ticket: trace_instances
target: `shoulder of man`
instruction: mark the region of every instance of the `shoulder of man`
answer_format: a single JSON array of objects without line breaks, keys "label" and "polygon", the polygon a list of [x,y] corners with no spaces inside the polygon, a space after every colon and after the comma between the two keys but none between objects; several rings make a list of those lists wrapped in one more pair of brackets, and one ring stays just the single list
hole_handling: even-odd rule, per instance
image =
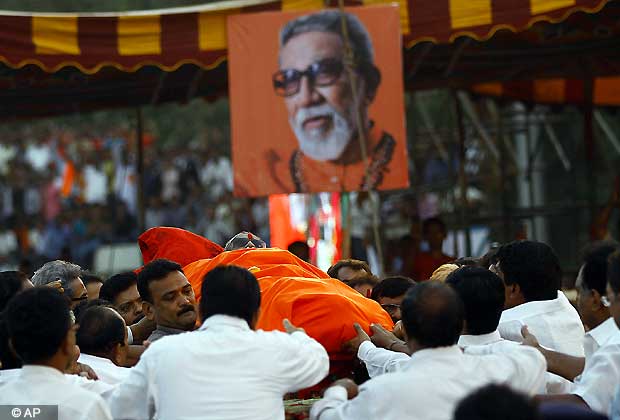
[{"label": "shoulder of man", "polygon": [[296,332],[292,334],[276,330],[270,331],[257,330],[256,332],[257,338],[266,344],[272,346],[277,350],[279,348],[286,348],[291,346],[296,347],[300,345],[305,346],[311,343],[320,344],[318,341],[302,332]]}]

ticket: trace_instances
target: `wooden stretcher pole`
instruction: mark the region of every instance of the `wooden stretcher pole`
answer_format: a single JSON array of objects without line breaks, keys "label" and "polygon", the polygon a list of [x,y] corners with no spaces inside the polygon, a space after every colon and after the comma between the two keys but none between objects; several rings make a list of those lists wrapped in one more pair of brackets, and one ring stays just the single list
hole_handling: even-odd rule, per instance
[{"label": "wooden stretcher pole", "polygon": [[[361,114],[357,75],[355,67],[355,57],[351,45],[344,7],[344,0],[338,0],[338,4],[341,16],[341,26],[344,49],[344,62],[350,88],[352,92],[353,104],[355,108],[355,113],[357,129],[357,138],[360,145],[360,149],[365,168],[365,181],[369,179],[369,164],[367,146],[367,131]],[[383,264],[383,253],[379,225],[379,195],[370,191],[369,197],[372,205],[372,223],[374,240],[380,272],[375,274],[381,275],[384,269]]]}]

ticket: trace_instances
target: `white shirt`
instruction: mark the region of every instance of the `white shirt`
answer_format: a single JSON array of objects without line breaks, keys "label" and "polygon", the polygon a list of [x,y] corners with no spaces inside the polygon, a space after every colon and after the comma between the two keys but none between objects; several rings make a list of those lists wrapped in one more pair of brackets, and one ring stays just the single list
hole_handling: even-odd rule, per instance
[{"label": "white shirt", "polygon": [[402,370],[373,378],[360,386],[358,397],[348,401],[345,388],[338,386],[331,387],[325,393],[324,398],[312,407],[310,415],[311,420],[362,420],[371,419],[392,420],[413,419],[436,420],[451,420],[454,409],[460,400],[474,390],[490,383],[506,384],[519,391],[532,394],[543,384],[546,367],[545,359],[536,349],[520,346],[507,353],[494,355],[476,356],[464,354],[459,347],[455,346],[422,350],[413,354],[410,360]]},{"label": "white shirt", "polygon": [[109,359],[81,353],[78,362],[88,365],[94,370],[100,380],[111,385],[116,385],[124,381],[129,373],[130,369],[128,368],[117,366]]},{"label": "white shirt", "polygon": [[521,327],[526,324],[528,329],[538,340],[541,345],[552,350],[577,357],[584,357],[583,340],[585,331],[578,313],[565,296],[563,292],[558,291],[558,297],[552,300],[528,302],[503,311],[498,328],[502,337],[512,341],[522,342]]},{"label": "white shirt", "polygon": [[25,158],[35,171],[40,172],[44,171],[48,166],[52,159],[52,152],[50,146],[47,144],[37,144],[33,143],[28,145],[26,149]]},{"label": "white shirt", "polygon": [[87,165],[84,169],[84,176],[85,186],[84,199],[87,204],[105,204],[107,199],[108,180],[106,174],[93,165]]},{"label": "white shirt", "polygon": [[605,344],[618,332],[618,328],[613,318],[611,317],[596,327],[585,333],[584,342],[584,350],[586,359],[590,358],[601,346]]},{"label": "white shirt", "polygon": [[[64,374],[65,380],[69,383],[80,387],[86,390],[92,391],[101,396],[106,402],[110,397],[114,386],[111,385],[99,380],[92,380],[80,375],[72,374]],[[10,369],[0,370],[0,387],[19,378],[22,372],[21,368],[16,369]]]},{"label": "white shirt", "polygon": [[4,255],[6,256],[13,252],[17,251],[18,247],[18,243],[17,238],[14,232],[9,230],[5,230],[4,232],[0,232],[0,255]]},{"label": "white shirt", "polygon": [[[412,357],[404,353],[391,351],[386,349],[376,347],[371,341],[365,341],[360,346],[358,350],[358,358],[365,363],[370,377],[372,378],[383,374],[397,371],[403,368]],[[491,333],[479,335],[469,335],[465,334],[460,336],[457,345],[465,354],[476,355],[486,355],[513,351],[515,346],[520,346],[520,344],[510,341],[502,339],[498,331],[495,331]]]},{"label": "white shirt", "polygon": [[591,409],[609,415],[611,411],[611,403],[615,394],[616,387],[620,381],[620,332],[612,317],[590,332],[591,336],[595,336],[600,346],[591,357],[587,357],[582,374],[575,379],[572,393],[581,397]]},{"label": "white shirt", "polygon": [[56,369],[50,367],[34,365],[27,365],[22,368],[18,377],[0,386],[0,404],[9,405],[58,405],[59,420],[110,420],[111,416],[108,408],[101,397],[95,393],[84,389],[68,380],[65,375]]},{"label": "white shirt", "polygon": [[127,378],[115,391],[110,404],[114,419],[146,420],[154,416],[162,420],[200,419],[209,420],[284,420],[283,395],[316,384],[328,374],[329,360],[326,350],[316,341],[300,331],[289,335],[278,331],[252,331],[244,320],[224,315],[216,315],[207,319],[197,331],[167,336],[151,344]]}]

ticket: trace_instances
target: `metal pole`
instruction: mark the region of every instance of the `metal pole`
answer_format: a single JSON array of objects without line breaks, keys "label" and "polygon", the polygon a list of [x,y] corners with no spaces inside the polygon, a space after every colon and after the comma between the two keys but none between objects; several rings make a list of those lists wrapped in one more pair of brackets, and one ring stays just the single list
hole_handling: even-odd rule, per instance
[{"label": "metal pole", "polygon": [[593,103],[593,78],[587,77],[584,81],[584,138],[586,154],[588,185],[588,199],[590,211],[590,221],[595,219],[597,212],[596,175],[594,166],[596,154],[596,147],[594,134],[593,115],[594,110]]},{"label": "metal pole", "polygon": [[136,111],[136,119],[137,123],[136,127],[137,157],[137,163],[136,161],[138,178],[137,191],[138,217],[138,226],[141,233],[145,231],[145,208],[144,185],[144,168],[143,145],[143,118],[141,108],[137,106]]},{"label": "metal pole", "polygon": [[[525,126],[526,134],[526,157],[527,155],[526,177],[528,185],[529,208],[532,208],[535,204],[535,199],[533,183],[534,159],[529,159],[532,155],[532,135],[530,126],[532,123],[530,111],[525,110],[526,116],[525,115],[526,122]],[[537,228],[538,222],[537,217],[531,217],[532,225],[532,240],[539,240]]]},{"label": "metal pole", "polygon": [[464,227],[465,237],[466,256],[472,256],[472,248],[470,226],[469,227],[468,208],[469,208],[467,196],[467,175],[465,169],[466,152],[464,120],[462,107],[456,92],[454,90],[452,94],[454,101],[457,121],[459,149],[459,165],[458,176],[460,188],[461,203],[459,212],[461,225]]},{"label": "metal pole", "polygon": [[[353,102],[356,111],[355,113],[357,129],[357,135],[361,153],[365,168],[365,180],[369,180],[369,163],[367,157],[367,141],[366,130],[359,105],[360,103],[359,93],[357,89],[357,75],[354,67],[355,63],[354,58],[353,51],[351,47],[344,8],[344,0],[339,0],[338,3],[341,16],[341,27],[343,39],[345,55],[345,65],[347,72],[348,81],[352,92]],[[378,194],[373,194],[371,190],[369,195],[372,206],[372,213],[373,229],[375,244],[380,271],[382,273],[384,269],[383,258],[383,253],[379,227],[379,212],[380,206]]]},{"label": "metal pole", "polygon": [[[503,242],[507,242],[512,239],[508,199],[508,176],[507,165],[508,163],[506,153],[506,145],[502,140],[498,141],[499,147],[501,191],[502,219],[502,230]],[[502,139],[504,135],[504,130],[502,110],[500,106],[497,116],[497,133],[498,139]]]}]

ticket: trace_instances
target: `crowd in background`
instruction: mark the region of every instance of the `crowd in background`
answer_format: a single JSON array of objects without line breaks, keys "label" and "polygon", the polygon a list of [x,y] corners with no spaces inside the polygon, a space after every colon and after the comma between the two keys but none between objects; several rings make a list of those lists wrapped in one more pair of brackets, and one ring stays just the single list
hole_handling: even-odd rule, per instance
[{"label": "crowd in background", "polygon": [[[94,253],[100,245],[135,241],[138,235],[138,217],[135,133],[121,128],[95,134],[78,132],[66,127],[55,127],[35,134],[24,131],[11,137],[0,138],[0,268],[36,266],[42,261],[59,258],[75,261],[86,267],[91,267]],[[144,168],[145,228],[162,225],[185,228],[221,244],[238,230],[251,230],[269,240],[268,208],[265,199],[232,199],[232,169],[229,157],[199,144],[191,147],[163,149],[150,134],[145,136]]]},{"label": "crowd in background", "polygon": [[[135,132],[122,127],[96,133],[65,127],[51,126],[46,130],[32,132],[25,129],[0,138],[0,269],[20,268],[29,274],[44,261],[59,258],[73,261],[92,269],[94,253],[102,245],[136,241],[139,234],[138,217]],[[208,133],[206,142],[193,142],[182,148],[163,147],[155,137],[147,133],[144,137],[144,166],[145,228],[160,226],[182,227],[222,245],[235,233],[244,230],[254,232],[269,243],[269,210],[266,198],[246,199],[233,197],[233,179],[231,161],[219,148],[206,146],[210,137],[217,146],[217,133]],[[416,276],[411,257],[421,249],[430,250],[414,206],[406,199],[384,201],[381,207],[382,232],[386,272]],[[351,257],[367,260],[366,247],[374,244],[371,225],[372,215],[367,194],[353,194],[351,209]]]}]

